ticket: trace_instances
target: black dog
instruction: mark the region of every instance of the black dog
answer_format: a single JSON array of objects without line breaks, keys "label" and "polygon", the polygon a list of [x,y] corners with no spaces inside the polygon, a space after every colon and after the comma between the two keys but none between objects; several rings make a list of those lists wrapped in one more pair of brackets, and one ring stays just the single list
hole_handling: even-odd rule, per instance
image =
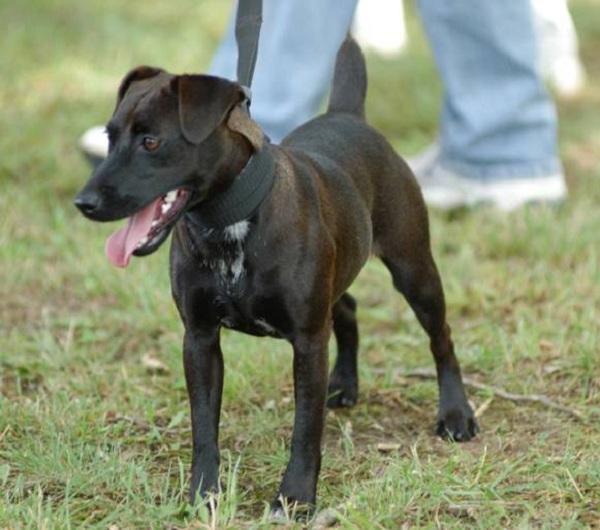
[{"label": "black dog", "polygon": [[[436,366],[440,393],[437,433],[462,442],[477,434],[477,425],[466,397],[445,314],[445,303],[441,282],[430,249],[427,213],[415,177],[386,140],[363,120],[366,79],[364,59],[357,45],[348,38],[339,51],[328,112],[295,130],[278,146],[264,141],[262,132],[245,112],[245,96],[240,84],[205,75],[171,75],[160,69],[141,67],[127,74],[120,87],[116,109],[107,127],[110,144],[108,157],[97,169],[74,202],[88,218],[99,221],[111,221],[131,216],[127,225],[107,241],[106,253],[115,266],[127,266],[131,255],[143,256],[155,251],[173,229],[170,260],[172,292],[185,327],[184,366],[191,407],[193,442],[191,498],[219,490],[218,430],[224,372],[219,336],[222,326],[255,335],[285,338],[292,344],[296,412],[289,460],[273,508],[278,511],[284,503],[311,508],[315,504],[325,406],[353,406],[358,396],[357,358],[358,338],[355,300],[346,292],[372,252],[381,258],[391,273],[394,285],[406,298],[428,335]],[[338,357],[328,383],[328,342],[332,327],[338,343]]]}]

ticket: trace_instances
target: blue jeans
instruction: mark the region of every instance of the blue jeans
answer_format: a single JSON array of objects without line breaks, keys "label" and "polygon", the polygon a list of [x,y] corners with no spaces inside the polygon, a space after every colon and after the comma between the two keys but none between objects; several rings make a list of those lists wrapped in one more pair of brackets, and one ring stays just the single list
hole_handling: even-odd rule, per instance
[{"label": "blue jeans", "polygon": [[[443,108],[440,120],[440,164],[464,176],[480,179],[533,177],[562,172],[557,152],[557,114],[537,70],[537,46],[530,0],[418,0],[418,7],[444,85]],[[274,141],[278,141],[295,127],[317,114],[329,88],[336,52],[350,25],[357,0],[264,0],[263,25],[253,86],[252,114]],[[214,59],[211,73],[234,79],[237,54],[232,22]],[[392,106],[394,93],[389,91]]]}]

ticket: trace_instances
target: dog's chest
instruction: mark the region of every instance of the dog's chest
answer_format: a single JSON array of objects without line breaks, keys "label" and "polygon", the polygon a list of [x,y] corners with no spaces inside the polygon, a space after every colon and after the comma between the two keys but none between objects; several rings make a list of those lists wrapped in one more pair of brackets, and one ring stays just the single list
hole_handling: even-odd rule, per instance
[{"label": "dog's chest", "polygon": [[281,320],[281,315],[285,313],[282,302],[271,295],[267,296],[256,282],[253,276],[246,249],[246,242],[249,230],[249,222],[243,221],[225,229],[218,237],[206,242],[205,251],[201,266],[211,271],[213,296],[220,322],[224,327],[241,331],[252,335],[280,337],[287,321]]},{"label": "dog's chest", "polygon": [[219,238],[213,240],[207,239],[205,243],[205,251],[200,265],[212,271],[214,285],[220,295],[236,297],[242,295],[246,277],[245,254],[245,240],[248,232],[249,226],[247,221],[243,221],[225,228]]}]

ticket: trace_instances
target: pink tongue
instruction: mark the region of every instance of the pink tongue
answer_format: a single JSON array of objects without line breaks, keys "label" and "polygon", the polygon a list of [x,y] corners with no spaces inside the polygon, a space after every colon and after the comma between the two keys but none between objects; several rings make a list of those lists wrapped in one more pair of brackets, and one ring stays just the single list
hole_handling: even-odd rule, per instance
[{"label": "pink tongue", "polygon": [[141,239],[148,235],[158,207],[161,201],[161,197],[128,219],[127,225],[116,232],[109,237],[106,242],[105,249],[106,256],[114,266],[123,268],[128,266],[131,256]]}]

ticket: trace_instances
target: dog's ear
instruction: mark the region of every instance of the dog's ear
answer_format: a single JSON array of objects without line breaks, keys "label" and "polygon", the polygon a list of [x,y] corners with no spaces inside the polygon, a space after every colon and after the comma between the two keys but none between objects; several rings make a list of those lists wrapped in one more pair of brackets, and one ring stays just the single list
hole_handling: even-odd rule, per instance
[{"label": "dog's ear", "polygon": [[240,85],[222,78],[206,75],[181,75],[174,78],[171,82],[171,86],[174,92],[178,94],[179,102],[179,113],[181,128],[184,136],[190,143],[199,144],[224,120],[229,110],[243,99],[244,95]]},{"label": "dog's ear", "polygon": [[231,111],[228,118],[227,124],[230,129],[246,137],[255,150],[259,150],[262,146],[264,142],[264,134],[260,128],[250,117],[246,110],[243,109],[240,105],[236,105]]},{"label": "dog's ear", "polygon": [[128,90],[133,82],[151,78],[164,72],[163,69],[147,66],[140,66],[127,73],[121,82],[118,90],[117,103],[117,107],[119,106]]}]

